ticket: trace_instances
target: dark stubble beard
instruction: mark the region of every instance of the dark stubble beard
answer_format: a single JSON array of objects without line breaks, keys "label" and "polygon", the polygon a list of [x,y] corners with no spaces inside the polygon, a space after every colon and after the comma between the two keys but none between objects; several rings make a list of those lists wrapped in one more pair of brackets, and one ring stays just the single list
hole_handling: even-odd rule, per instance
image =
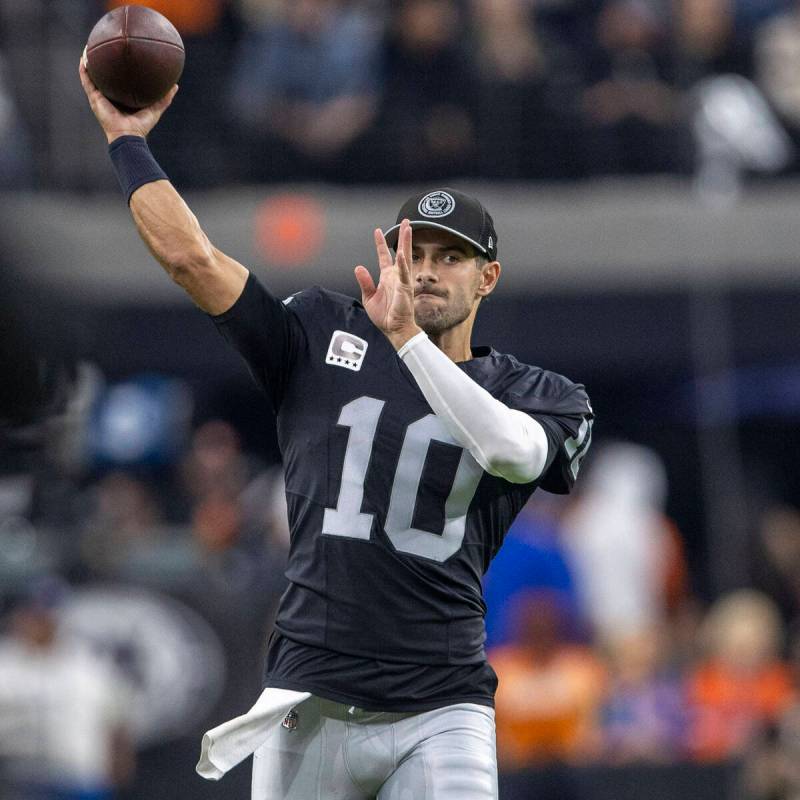
[{"label": "dark stubble beard", "polygon": [[432,337],[436,337],[453,328],[468,318],[472,309],[463,299],[456,304],[450,304],[433,306],[427,303],[421,308],[415,304],[415,322],[427,334]]}]

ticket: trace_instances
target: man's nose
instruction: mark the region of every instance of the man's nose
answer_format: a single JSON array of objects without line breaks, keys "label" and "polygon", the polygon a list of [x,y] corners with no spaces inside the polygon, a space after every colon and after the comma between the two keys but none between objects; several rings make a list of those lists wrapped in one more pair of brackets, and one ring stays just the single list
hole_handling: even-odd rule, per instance
[{"label": "man's nose", "polygon": [[414,276],[417,282],[436,282],[438,279],[435,268],[434,262],[432,258],[426,257],[417,261]]}]

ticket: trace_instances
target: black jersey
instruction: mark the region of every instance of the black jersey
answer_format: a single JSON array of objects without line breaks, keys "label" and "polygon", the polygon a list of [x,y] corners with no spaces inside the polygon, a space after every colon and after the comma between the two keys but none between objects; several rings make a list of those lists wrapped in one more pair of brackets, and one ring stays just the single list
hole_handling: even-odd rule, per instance
[{"label": "black jersey", "polygon": [[[570,491],[591,436],[592,411],[582,386],[485,347],[458,366],[502,403],[530,414],[542,424],[549,440],[548,463],[539,481],[516,485],[489,474],[449,435],[384,334],[373,325],[359,301],[315,287],[279,302],[251,275],[240,298],[228,312],[214,318],[222,334],[244,357],[255,379],[264,388],[277,418],[278,437],[284,464],[291,539],[287,573],[289,585],[281,600],[267,673],[272,685],[299,688],[364,707],[403,710],[447,704],[447,691],[434,675],[486,676],[481,579],[512,521],[538,484],[558,494]],[[433,679],[430,693],[421,692],[411,674],[427,667]],[[344,692],[342,665],[352,677],[358,664],[365,666],[364,679]],[[449,702],[479,698],[460,687]],[[369,684],[370,674],[396,676]]]}]

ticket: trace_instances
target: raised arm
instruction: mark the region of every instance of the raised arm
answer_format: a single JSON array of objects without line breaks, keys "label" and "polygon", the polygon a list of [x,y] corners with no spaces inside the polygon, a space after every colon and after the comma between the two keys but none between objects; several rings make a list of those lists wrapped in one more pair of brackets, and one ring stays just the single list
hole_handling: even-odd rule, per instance
[{"label": "raised arm", "polygon": [[140,235],[150,251],[174,281],[183,288],[201,309],[215,315],[228,310],[242,293],[249,271],[240,263],[220,251],[210,242],[193,213],[154,161],[147,148],[145,139],[168,107],[177,92],[177,86],[162,100],[135,113],[124,113],[105,98],[92,82],[81,59],[79,67],[80,79],[94,113],[112,147],[118,170],[132,164],[139,178],[131,183],[129,201],[130,209]]}]

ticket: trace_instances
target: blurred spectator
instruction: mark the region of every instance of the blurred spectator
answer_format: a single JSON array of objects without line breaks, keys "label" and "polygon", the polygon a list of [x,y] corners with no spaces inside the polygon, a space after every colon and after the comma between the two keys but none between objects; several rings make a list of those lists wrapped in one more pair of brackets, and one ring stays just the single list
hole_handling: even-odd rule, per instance
[{"label": "blurred spectator", "polygon": [[131,474],[115,471],[105,476],[90,488],[86,497],[88,507],[81,537],[81,548],[83,557],[94,573],[111,574],[122,568],[135,551],[153,547],[157,540],[162,516],[154,491],[143,481]]},{"label": "blurred spectator", "polygon": [[232,87],[233,113],[244,129],[247,151],[244,160],[246,178],[288,178],[321,177],[318,170],[346,170],[345,154],[372,121],[380,92],[379,71],[380,20],[365,5],[341,0],[286,0],[272,4],[258,25],[246,33],[237,54]]},{"label": "blurred spectator", "polygon": [[266,646],[278,600],[286,585],[283,573],[288,545],[288,535],[282,475],[262,472],[251,478],[247,461],[239,449],[238,437],[229,437],[233,430],[225,423],[211,421],[198,430],[192,451],[184,466],[184,475],[195,476],[197,480],[189,527],[177,530],[171,539],[164,539],[130,562],[126,577],[142,584],[168,591],[198,611],[212,626],[223,641],[230,675],[239,677],[227,682],[220,706],[239,713],[248,707],[259,690]]},{"label": "blurred spectator", "polygon": [[202,550],[210,554],[221,553],[229,549],[238,538],[242,522],[237,499],[222,491],[215,491],[208,494],[199,501],[193,510],[192,521],[192,530]]},{"label": "blurred spectator", "polygon": [[550,505],[558,502],[554,495],[530,501],[520,513],[506,535],[501,549],[492,561],[484,582],[484,595],[487,607],[485,620],[487,636],[486,644],[488,648],[514,643],[513,636],[517,621],[513,617],[514,601],[520,596],[545,589],[558,598],[564,613],[565,632],[575,633],[579,626],[579,600],[573,576],[565,555],[556,508]]},{"label": "blurred spectator", "polygon": [[[142,0],[171,19],[185,39],[188,57],[176,102],[152,136],[154,148],[169,163],[170,176],[183,186],[218,185],[227,181],[329,179],[346,182],[425,181],[465,176],[517,179],[558,179],[610,173],[685,172],[690,168],[692,143],[686,129],[692,86],[712,74],[731,73],[757,78],[797,140],[793,93],[797,10],[786,11],[787,0],[602,0],[597,4],[571,0],[397,0]],[[54,46],[39,18],[46,3],[1,5],[9,62],[13,59],[18,87],[0,74],[0,136],[7,146],[0,151],[0,186],[31,185],[32,155],[20,127],[16,105],[22,104],[41,165],[58,160],[44,127],[53,98],[38,89],[52,78],[46,53]],[[7,41],[37,38],[38,72],[25,69],[32,53]],[[85,24],[98,12],[123,5],[127,0],[94,0],[87,4]]]},{"label": "blurred spectator", "polygon": [[192,434],[190,447],[180,466],[180,470],[183,487],[192,504],[196,504],[208,497],[222,497],[236,498],[243,490],[255,471],[255,466],[247,456],[242,452],[239,434],[229,423],[221,420],[210,420],[200,425]]},{"label": "blurred spectator", "polygon": [[192,434],[190,448],[177,468],[177,481],[168,474],[160,474],[157,481],[171,507],[166,515],[152,484],[130,473],[112,472],[92,484],[86,494],[88,500],[82,538],[83,556],[92,572],[168,589],[193,583],[200,571],[219,582],[221,592],[240,592],[265,579],[265,570],[270,573],[267,582],[273,584],[281,572],[288,540],[274,509],[276,500],[285,510],[285,499],[277,494],[275,478],[258,472],[259,464],[242,452],[239,435],[229,423],[213,419],[204,423]]},{"label": "blurred spectator", "polygon": [[741,590],[724,597],[712,606],[704,623],[704,640],[706,655],[690,676],[689,695],[692,706],[692,724],[689,740],[690,749],[693,757],[704,762],[739,757],[763,730],[776,723],[793,698],[793,688],[790,668],[779,656],[782,640],[782,628],[777,609],[763,594],[750,590]]},{"label": "blurred spectator", "polygon": [[545,68],[544,55],[535,32],[533,19],[530,15],[530,5],[522,0],[472,0],[472,24],[476,27],[480,70],[484,78],[510,84],[523,83],[541,74]]},{"label": "blurred spectator", "polygon": [[266,547],[272,559],[282,566],[289,549],[290,533],[283,471],[279,468],[261,471],[247,486],[240,497],[243,531],[243,538],[252,546]]},{"label": "blurred spectator", "polygon": [[288,545],[288,525],[282,475],[267,471],[257,471],[258,465],[242,453],[238,435],[230,425],[217,419],[204,424],[195,433],[191,451],[183,465],[183,476],[193,500],[190,523],[191,538],[189,559],[194,583],[201,587],[214,583],[214,591],[227,602],[238,603],[243,596],[257,591],[268,605],[283,587],[283,572]]},{"label": "blurred spectator", "polygon": [[751,81],[739,75],[726,74],[707,78],[698,83],[692,93],[695,110],[692,121],[696,145],[696,164],[695,187],[699,197],[708,207],[729,208],[741,194],[743,178],[747,173],[776,173],[788,165],[792,156],[791,142],[761,93]]},{"label": "blurred spectator", "polygon": [[736,35],[734,0],[672,0],[674,46],[677,63],[678,81],[682,87],[689,88],[699,80],[713,73],[730,73],[749,74],[749,52],[743,41]]},{"label": "blurred spectator", "polygon": [[[183,73],[179,81],[180,89],[169,113],[165,115],[151,137],[154,149],[169,167],[170,178],[183,187],[214,186],[231,177],[236,164],[236,154],[229,150],[230,135],[224,101],[235,43],[239,35],[238,25],[231,9],[232,0],[141,0],[138,4],[148,6],[163,14],[175,25],[184,41],[187,55]],[[127,4],[128,0],[106,0],[107,9]]]},{"label": "blurred spectator", "polygon": [[682,676],[669,662],[669,641],[662,631],[650,629],[616,641],[610,646],[610,674],[608,694],[602,713],[604,759],[615,764],[637,762],[671,763],[685,757],[688,717],[685,688]]},{"label": "blurred spectator", "polygon": [[787,623],[800,617],[800,509],[786,505],[773,505],[765,510],[759,521],[754,567],[756,587],[767,593],[780,609],[784,619]]},{"label": "blurred spectator", "polygon": [[794,0],[790,8],[784,13],[764,23],[755,33],[755,66],[756,80],[786,127],[795,145],[795,151],[800,152],[800,14],[800,2]]},{"label": "blurred spectator", "polygon": [[673,525],[664,513],[667,489],[667,478],[662,461],[653,450],[633,444],[613,444],[596,451],[576,504],[564,520],[565,538],[583,597],[584,612],[591,621],[600,642],[611,642],[657,628],[665,619],[669,606],[680,603],[685,590],[686,569],[681,546]]},{"label": "blurred spectator", "polygon": [[83,536],[83,556],[90,575],[169,593],[200,613],[222,640],[230,673],[244,677],[227,683],[219,706],[237,714],[249,705],[257,692],[266,643],[277,599],[285,587],[283,572],[288,540],[283,482],[271,473],[258,472],[258,463],[243,453],[237,431],[225,421],[209,420],[193,433],[189,450],[174,472],[152,473],[162,490],[172,485],[173,491],[164,493],[172,505],[170,525],[165,525],[163,512],[150,483],[130,473],[114,472],[100,478],[86,493],[91,502]]},{"label": "blurred spectator", "polygon": [[530,8],[520,0],[473,0],[472,23],[475,35],[480,92],[477,110],[481,170],[491,177],[520,177],[523,173],[524,154],[530,150],[527,133],[531,122],[543,116],[539,90],[546,68],[542,51],[534,26],[534,18]]},{"label": "blurred spectator", "polygon": [[741,787],[741,794],[749,800],[796,800],[800,795],[800,727],[800,710],[793,706],[782,717],[777,726],[768,728],[755,741],[746,755],[740,781]]},{"label": "blurred spectator", "polygon": [[475,105],[478,94],[466,34],[466,19],[460,5],[453,0],[401,0],[392,6],[391,28],[386,57],[386,83],[382,108],[376,132],[380,178],[384,180],[427,181],[471,173],[474,168],[475,140]]},{"label": "blurred spectator", "polygon": [[[796,800],[800,795],[800,701],[796,692],[793,700],[774,726],[767,726],[746,759],[743,777],[743,788],[745,796],[752,800]],[[800,637],[795,629],[790,648],[790,662],[795,690],[800,686]]]},{"label": "blurred spectator", "polygon": [[[175,26],[183,36],[197,36],[206,35],[215,31],[220,23],[227,0],[145,0],[137,4],[149,7],[166,16]],[[109,0],[106,4],[108,10],[126,5],[125,0]]]},{"label": "blurred spectator", "polygon": [[0,189],[10,189],[31,188],[33,181],[33,167],[28,138],[13,96],[11,92],[2,53],[0,53]]},{"label": "blurred spectator", "polygon": [[538,21],[546,8],[527,0],[472,0],[471,22],[476,54],[474,61],[478,82],[476,113],[477,124],[478,168],[481,176],[493,178],[554,178],[572,175],[578,165],[574,157],[573,139],[578,133],[577,103],[580,78],[575,52],[581,45],[579,31],[571,27],[568,46]]},{"label": "blurred spectator", "polygon": [[[745,796],[751,800],[796,800],[800,795],[800,704],[797,695],[775,725],[768,726],[756,740],[746,758],[743,773],[743,788]],[[790,660],[795,688],[800,685],[800,640],[796,631],[791,643]]]},{"label": "blurred spectator", "polygon": [[685,165],[687,153],[683,152],[685,130],[680,126],[679,99],[665,21],[654,6],[643,0],[608,0],[597,13],[595,45],[587,60],[585,78],[587,87],[583,95],[583,108],[586,122],[585,137],[587,166],[590,172],[601,174],[619,172],[643,173],[675,171]]},{"label": "blurred spectator", "polygon": [[604,691],[605,674],[601,664],[589,648],[569,642],[565,635],[565,615],[558,596],[542,590],[518,596],[513,603],[516,625],[513,643],[490,651],[490,661],[498,676],[499,683],[496,696],[498,757],[501,768],[515,768],[551,762],[579,762],[596,755],[599,745],[598,715]]},{"label": "blurred spectator", "polygon": [[56,609],[64,589],[57,581],[38,581],[29,597],[12,615],[10,637],[0,641],[0,753],[7,761],[13,786],[12,797],[22,800],[105,800],[130,779],[134,768],[134,756],[126,711],[128,691],[124,681],[109,664],[79,646],[61,641]]},{"label": "blurred spectator", "polygon": [[[214,419],[201,424],[192,435],[190,448],[178,468],[178,478],[169,495],[171,525],[165,525],[163,512],[149,484],[129,474],[113,473],[103,478],[89,490],[93,501],[84,534],[84,556],[95,572],[170,591],[194,592],[194,588],[216,592],[238,602],[243,592],[258,591],[270,597],[274,587],[280,583],[289,538],[280,514],[285,515],[285,500],[280,488],[282,484],[270,473],[259,472],[259,464],[242,451],[239,435],[229,423]],[[170,485],[170,475],[161,475],[161,485]]]}]

